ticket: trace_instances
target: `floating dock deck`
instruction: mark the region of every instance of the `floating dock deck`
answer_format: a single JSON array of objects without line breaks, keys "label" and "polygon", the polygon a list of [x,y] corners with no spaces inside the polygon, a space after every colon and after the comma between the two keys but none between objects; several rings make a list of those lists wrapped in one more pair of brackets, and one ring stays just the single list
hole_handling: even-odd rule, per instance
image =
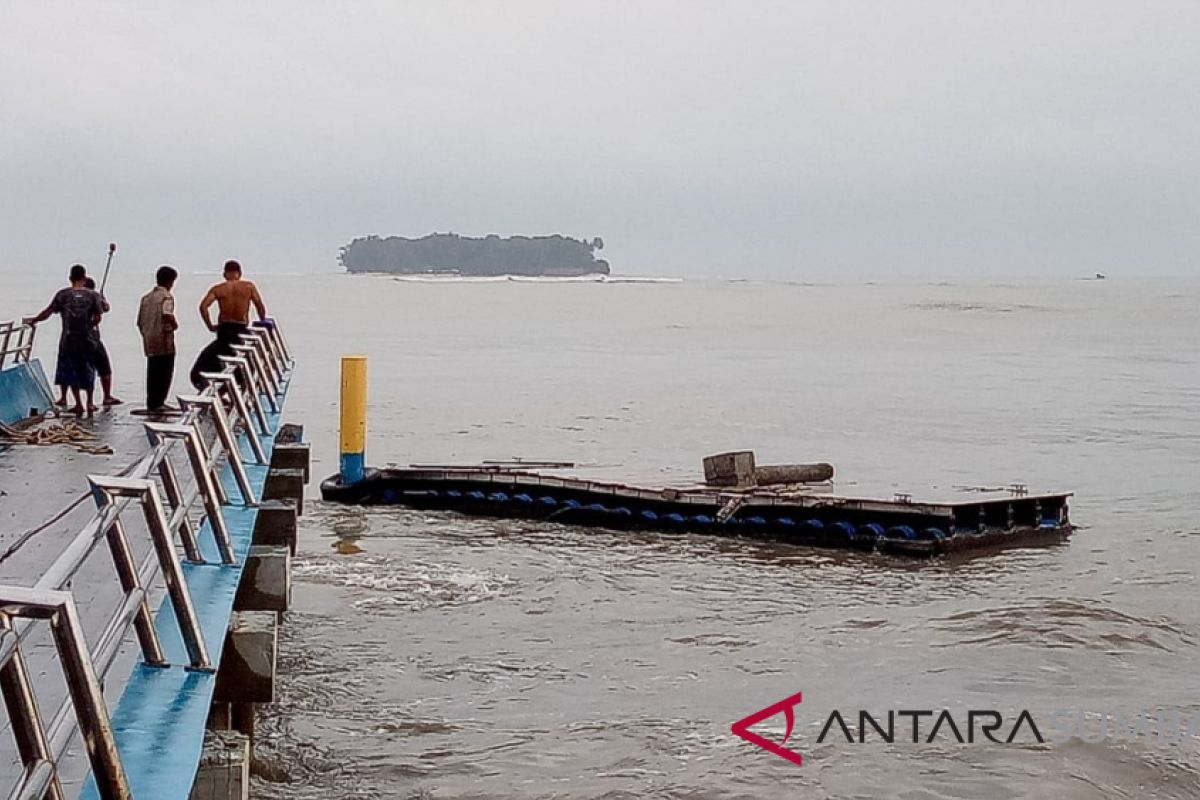
[{"label": "floating dock deck", "polygon": [[[899,493],[888,499],[840,496],[817,488],[816,480],[832,488],[833,467],[827,463],[757,466],[752,450],[724,453],[704,458],[705,485],[657,488],[531,472],[532,463],[487,463],[477,466],[429,465],[380,469],[365,469],[367,398],[366,357],[355,355],[342,358],[340,472],[321,483],[321,494],[327,501],[363,505],[394,504],[426,509],[444,509],[485,516],[523,518],[594,527],[746,537],[822,547],[873,550],[922,556],[1065,536],[1073,530],[1069,517],[1069,493],[1030,493],[1020,485],[1008,491],[974,493],[971,498],[919,503],[909,495]],[[537,465],[551,469],[572,467],[560,462]]]},{"label": "floating dock deck", "polygon": [[[114,452],[108,456],[76,451],[67,445],[0,444],[0,686],[14,736],[16,771],[0,772],[0,787],[12,798],[72,797],[183,800],[208,780],[233,788],[248,781],[249,757],[216,765],[217,777],[201,767],[213,729],[230,728],[248,752],[247,728],[252,729],[254,703],[270,701],[273,678],[247,668],[247,646],[274,668],[275,623],[287,599],[262,597],[263,564],[280,555],[289,560],[308,461],[306,448],[281,420],[294,365],[278,326],[270,323],[249,333],[202,394],[179,396],[184,414],[156,419],[131,416],[124,407],[100,412],[80,424]],[[46,399],[35,383],[42,370],[32,355],[32,335],[9,325],[10,344],[0,348],[0,382],[20,388],[21,415],[45,408]]]},{"label": "floating dock deck", "polygon": [[992,492],[974,492],[969,499],[921,503],[904,494],[885,499],[849,497],[809,490],[780,491],[761,488],[738,490],[707,487],[647,488],[495,467],[421,468],[369,470],[359,482],[347,483],[340,474],[321,483],[322,496],[329,501],[357,504],[400,504],[417,508],[453,510],[476,515],[525,518],[597,527],[695,533],[765,539],[812,546],[876,550],[911,555],[927,555],[1065,536],[1072,531],[1068,510],[1069,493],[1030,493],[1022,487]]}]

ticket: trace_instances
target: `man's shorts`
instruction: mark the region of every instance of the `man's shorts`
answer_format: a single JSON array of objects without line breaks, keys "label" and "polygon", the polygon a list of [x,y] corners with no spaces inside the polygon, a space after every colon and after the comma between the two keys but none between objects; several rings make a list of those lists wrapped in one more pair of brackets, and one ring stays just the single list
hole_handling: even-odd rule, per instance
[{"label": "man's shorts", "polygon": [[112,375],[112,368],[108,353],[102,341],[92,341],[92,346],[90,362],[99,377],[107,377]]}]

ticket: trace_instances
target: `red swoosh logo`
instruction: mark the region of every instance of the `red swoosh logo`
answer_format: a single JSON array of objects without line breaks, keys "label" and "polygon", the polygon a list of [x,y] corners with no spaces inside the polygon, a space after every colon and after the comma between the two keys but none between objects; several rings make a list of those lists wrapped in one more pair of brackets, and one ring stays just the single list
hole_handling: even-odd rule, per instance
[{"label": "red swoosh logo", "polygon": [[[802,693],[797,693],[731,724],[731,732],[735,735],[797,765],[803,764],[801,754],[783,746],[791,735],[794,724],[794,707],[802,701]],[[786,729],[783,739],[777,744],[756,733],[752,732],[749,728],[781,712],[785,715]]]}]

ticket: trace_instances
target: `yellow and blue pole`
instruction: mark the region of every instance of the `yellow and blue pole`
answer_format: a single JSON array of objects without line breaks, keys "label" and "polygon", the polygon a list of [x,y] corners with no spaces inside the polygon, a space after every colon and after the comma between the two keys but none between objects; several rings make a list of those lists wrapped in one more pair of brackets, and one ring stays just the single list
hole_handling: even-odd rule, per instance
[{"label": "yellow and blue pole", "polygon": [[341,363],[340,460],[340,470],[343,483],[352,484],[364,479],[365,461],[367,395],[367,360],[365,355],[342,356]]}]

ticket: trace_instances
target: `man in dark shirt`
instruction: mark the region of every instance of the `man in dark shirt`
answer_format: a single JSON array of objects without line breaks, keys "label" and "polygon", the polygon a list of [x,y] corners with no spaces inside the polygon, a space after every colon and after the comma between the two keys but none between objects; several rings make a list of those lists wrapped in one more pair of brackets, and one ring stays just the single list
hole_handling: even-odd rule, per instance
[{"label": "man in dark shirt", "polygon": [[[75,401],[72,413],[79,414],[96,411],[93,399],[95,376],[93,361],[94,350],[91,335],[93,326],[106,310],[101,295],[85,287],[86,268],[76,263],[69,272],[70,287],[58,291],[48,306],[35,316],[24,319],[26,323],[34,325],[49,318],[54,313],[60,314],[62,321],[62,332],[60,336],[55,383],[70,389]],[[82,394],[86,394],[86,407],[83,402]]]}]

